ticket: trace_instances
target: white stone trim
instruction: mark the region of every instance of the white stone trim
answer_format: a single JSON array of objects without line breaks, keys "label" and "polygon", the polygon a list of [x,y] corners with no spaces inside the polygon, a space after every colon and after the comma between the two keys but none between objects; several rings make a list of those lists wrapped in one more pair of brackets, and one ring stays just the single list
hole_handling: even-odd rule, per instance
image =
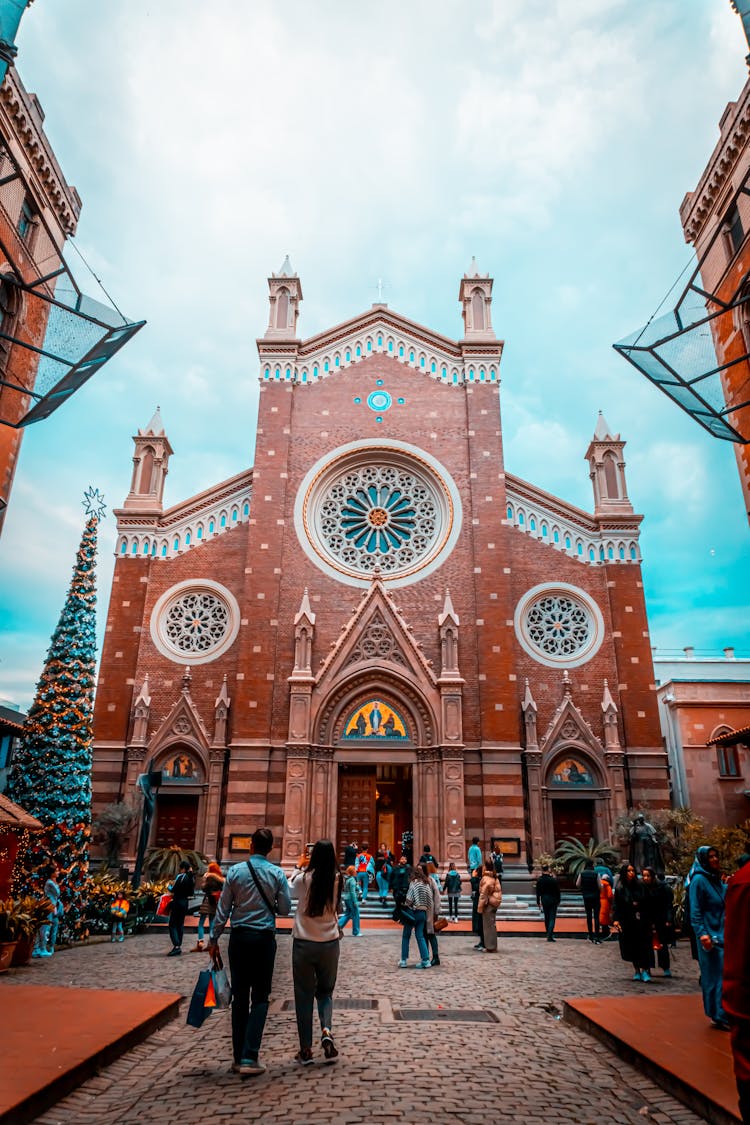
[{"label": "white stone trim", "polygon": [[[561,514],[552,507],[541,504],[537,499],[531,499],[510,487],[506,488],[506,501],[505,522],[520,532],[589,566],[624,564],[637,564],[641,562],[638,532],[634,530],[590,529]],[[555,542],[555,531],[558,537]]]},{"label": "white stone trim", "polygon": [[[214,661],[228,650],[234,642],[239,630],[241,617],[238,602],[232,593],[225,587],[216,581],[205,578],[193,578],[177,583],[160,596],[153,608],[150,620],[150,635],[155,646],[161,654],[174,663],[192,666],[204,664]],[[170,604],[178,598],[189,592],[211,592],[226,603],[229,613],[229,619],[226,632],[222,640],[204,653],[184,653],[175,648],[164,634],[163,629],[164,619]]]},{"label": "white stone trim", "polygon": [[161,559],[172,558],[194,549],[244,523],[248,522],[252,514],[252,487],[243,481],[242,486],[219,498],[210,497],[187,514],[176,513],[173,517],[168,513],[158,520],[138,516],[129,518],[127,511],[118,516],[118,533],[115,553],[118,558],[146,558]]},{"label": "white stone trim", "polygon": [[384,320],[380,322],[353,326],[333,342],[325,341],[318,347],[295,359],[288,352],[274,357],[264,350],[261,356],[260,382],[276,381],[309,385],[375,356],[386,356],[437,381],[449,384],[499,383],[500,345],[492,341],[487,341],[487,355],[463,357],[426,341]]},{"label": "white stone trim", "polygon": [[[603,641],[605,632],[603,616],[597,604],[587,592],[576,586],[561,582],[549,582],[539,584],[526,591],[517,604],[514,616],[514,627],[517,638],[523,649],[538,663],[551,668],[574,668],[587,663],[598,651]],[[547,595],[563,595],[582,606],[589,615],[591,628],[591,635],[585,647],[576,653],[557,656],[553,656],[540,650],[529,636],[526,620],[526,614],[534,602]]]},{"label": "white stone trim", "polygon": [[320,458],[303,478],[295,499],[294,522],[299,541],[309,558],[325,573],[342,583],[364,589],[371,585],[371,578],[348,570],[331,556],[317,536],[314,521],[314,506],[318,496],[332,477],[342,470],[347,460],[361,462],[364,455],[370,454],[375,458],[389,453],[410,470],[430,479],[431,486],[441,502],[443,526],[428,554],[407,571],[381,575],[382,581],[392,588],[407,586],[431,574],[443,564],[456,544],[462,526],[462,506],[457,486],[445,467],[434,457],[422,449],[397,440],[383,439],[379,441],[364,439],[343,445]]}]

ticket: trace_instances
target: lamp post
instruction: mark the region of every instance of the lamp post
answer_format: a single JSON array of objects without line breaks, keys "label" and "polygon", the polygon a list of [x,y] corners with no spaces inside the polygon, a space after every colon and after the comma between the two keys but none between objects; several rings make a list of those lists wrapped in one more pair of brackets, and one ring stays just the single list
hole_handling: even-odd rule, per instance
[{"label": "lamp post", "polygon": [[156,802],[156,790],[160,787],[162,780],[162,771],[152,771],[153,759],[148,764],[147,771],[139,776],[136,783],[143,795],[143,813],[135,866],[132,879],[132,889],[137,889],[140,884],[144,857],[149,836]]}]

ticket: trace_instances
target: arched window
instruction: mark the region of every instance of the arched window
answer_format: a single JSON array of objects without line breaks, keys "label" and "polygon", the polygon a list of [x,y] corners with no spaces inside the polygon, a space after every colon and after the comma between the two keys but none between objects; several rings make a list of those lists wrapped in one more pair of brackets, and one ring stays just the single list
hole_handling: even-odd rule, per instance
[{"label": "arched window", "polygon": [[215,522],[213,518],[209,522],[208,528],[209,534],[213,534],[215,529]]},{"label": "arched window", "polygon": [[166,558],[168,550],[168,546],[166,542],[162,542],[161,552],[161,556]]},{"label": "arched window", "polygon": [[630,549],[630,556],[631,560],[635,561],[637,558],[637,554],[635,546],[631,546]]},{"label": "arched window", "polygon": [[189,530],[186,532],[185,539],[185,546],[189,546],[191,542],[191,533]]},{"label": "arched window", "polygon": [[288,327],[289,315],[289,291],[284,288],[279,290],[277,301],[276,327],[279,329],[285,329]]},{"label": "arched window", "polygon": [[174,540],[173,543],[173,550],[178,551],[180,547],[180,539],[178,535]]},{"label": "arched window", "polygon": [[569,535],[565,535],[565,548],[570,550],[571,546],[571,539]]},{"label": "arched window", "polygon": [[243,506],[243,516],[245,517],[249,516],[249,504],[250,503],[246,502]]},{"label": "arched window", "polygon": [[507,519],[511,519],[512,521],[513,515],[513,510],[510,504],[507,508]]},{"label": "arched window", "polygon": [[220,519],[220,525],[222,528],[226,527],[227,517],[226,518],[226,513],[222,513]]},{"label": "arched window", "polygon": [[197,539],[200,540],[203,538],[203,526],[204,525],[200,524],[197,527],[197,533],[196,531]]},{"label": "arched window", "polygon": [[536,530],[536,521],[534,517],[531,517],[529,521],[529,525],[530,531],[535,532]]},{"label": "arched window", "polygon": [[541,528],[541,533],[543,538],[547,538],[548,536],[548,527],[546,523],[542,523]]},{"label": "arched window", "polygon": [[142,456],[138,489],[141,494],[148,494],[153,492],[154,478],[154,450],[149,446],[144,449]]},{"label": "arched window", "polygon": [[559,543],[560,537],[558,529],[554,529],[553,532],[553,540],[555,543]]},{"label": "arched window", "polygon": [[609,452],[604,455],[603,463],[606,489],[608,498],[615,499],[619,498],[617,463],[614,453]]},{"label": "arched window", "polygon": [[121,543],[120,549],[120,553],[122,554],[126,554],[127,550],[127,543],[126,539],[123,539]]},{"label": "arched window", "polygon": [[479,289],[475,289],[472,294],[471,302],[472,314],[472,323],[474,331],[482,331],[485,327],[485,309],[483,292]]}]

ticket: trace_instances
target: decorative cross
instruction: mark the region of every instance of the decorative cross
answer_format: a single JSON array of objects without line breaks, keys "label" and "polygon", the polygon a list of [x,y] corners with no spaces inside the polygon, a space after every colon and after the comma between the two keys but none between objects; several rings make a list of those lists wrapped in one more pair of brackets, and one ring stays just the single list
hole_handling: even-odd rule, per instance
[{"label": "decorative cross", "polygon": [[378,278],[377,284],[378,296],[378,303],[382,303],[383,294],[383,290],[384,284],[382,278]]},{"label": "decorative cross", "polygon": [[92,486],[89,486],[88,490],[84,492],[82,502],[86,515],[90,518],[94,518],[97,522],[101,522],[104,517],[106,507],[103,494]]}]

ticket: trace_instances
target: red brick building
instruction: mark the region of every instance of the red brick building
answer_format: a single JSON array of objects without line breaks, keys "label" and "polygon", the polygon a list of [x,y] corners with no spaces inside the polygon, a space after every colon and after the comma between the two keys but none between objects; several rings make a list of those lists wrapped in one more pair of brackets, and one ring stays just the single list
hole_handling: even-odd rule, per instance
[{"label": "red brick building", "polygon": [[61,266],[60,246],[75,232],[82,203],[76,190],[67,183],[43,128],[44,114],[36,95],[27,93],[14,67],[10,67],[0,89],[0,531],[11,491],[23,430],[15,427],[28,408],[29,396],[24,392],[35,387],[49,314]]},{"label": "red brick building", "polygon": [[520,871],[563,835],[609,837],[617,814],[636,802],[668,806],[667,764],[660,734],[638,544],[640,519],[627,496],[622,441],[600,417],[587,452],[595,509],[589,514],[504,471],[500,414],[501,349],[491,323],[492,280],[472,266],[459,285],[465,332],[454,342],[382,305],[304,341],[296,333],[302,285],[287,261],[270,279],[269,327],[258,343],[261,382],[255,466],[170,508],[162,506],[171,449],[159,412],[136,437],[131,489],[118,513],[117,557],[96,701],[94,791],[96,804],[129,796],[150,759],[163,773],[152,840],[195,846],[226,861],[239,857],[254,826],[267,822],[280,838],[285,862],[318,836],[399,848],[403,833],[413,832],[417,848],[428,842],[441,860],[463,860],[470,837],[502,841],[507,865]]}]

